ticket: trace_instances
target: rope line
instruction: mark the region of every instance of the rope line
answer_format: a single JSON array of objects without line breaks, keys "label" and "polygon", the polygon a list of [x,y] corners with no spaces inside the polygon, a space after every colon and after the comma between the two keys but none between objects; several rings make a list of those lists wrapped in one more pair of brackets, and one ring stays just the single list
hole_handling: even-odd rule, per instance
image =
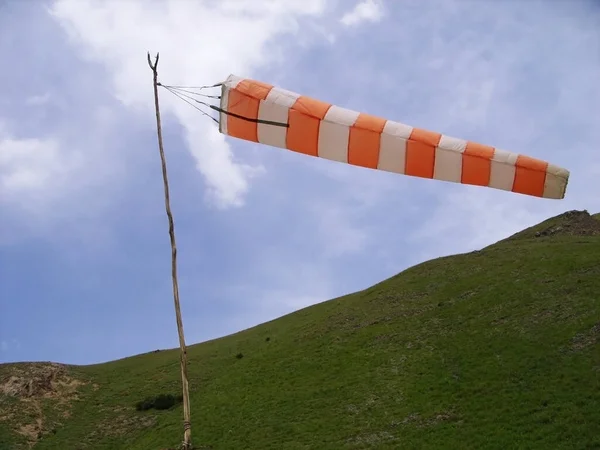
[{"label": "rope line", "polygon": [[[174,95],[176,96],[197,110],[202,114],[208,117],[214,121],[215,123],[219,124],[219,121],[208,113],[192,103],[192,102],[183,97],[182,95],[175,91],[163,86],[166,89]],[[196,99],[191,99],[194,101],[203,105],[211,107],[214,106],[200,101]]]},{"label": "rope line", "polygon": [[221,95],[210,95],[192,91],[187,88],[182,88],[174,86],[166,85],[160,85],[163,87],[181,92],[206,98],[221,99]]},{"label": "rope line", "polygon": [[165,85],[165,88],[175,94],[178,94],[189,99],[190,100],[203,105],[206,106],[211,106],[211,105],[205,102],[191,96],[185,93],[185,91],[177,90],[172,89],[174,88],[166,87]]},{"label": "rope line", "polygon": [[[289,123],[278,122],[269,120],[248,117],[225,110],[219,107],[197,99],[188,94],[204,96],[210,98],[221,99],[221,96],[213,96],[187,91],[192,88],[183,88],[158,83],[158,85],[164,88],[199,111],[204,115],[210,118],[219,125],[220,121],[192,103],[194,102],[207,107],[215,111],[246,121],[287,128],[289,128]],[[207,87],[213,87],[222,85],[224,83],[218,83],[217,85]],[[201,89],[201,87],[196,89]]]},{"label": "rope line", "polygon": [[[220,82],[213,85],[199,86],[192,86],[172,85],[168,86],[174,88],[187,89],[199,89],[199,90],[212,88],[222,86],[224,82]],[[160,86],[165,86],[160,83],[157,84]]]}]

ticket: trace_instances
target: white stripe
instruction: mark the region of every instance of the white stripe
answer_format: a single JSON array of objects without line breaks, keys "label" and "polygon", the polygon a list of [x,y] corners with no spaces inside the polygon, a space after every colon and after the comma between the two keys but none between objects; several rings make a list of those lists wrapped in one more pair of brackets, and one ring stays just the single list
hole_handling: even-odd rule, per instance
[{"label": "white stripe", "polygon": [[566,169],[560,167],[549,163],[547,167],[547,172],[557,176],[558,177],[568,179],[570,174],[570,172]]},{"label": "white stripe", "polygon": [[380,141],[380,148],[378,165],[378,169],[394,173],[404,174],[405,172],[406,144],[407,140],[397,135],[382,133]]},{"label": "white stripe", "polygon": [[552,164],[548,164],[543,196],[545,198],[560,199],[564,198],[569,176],[569,171]]},{"label": "white stripe", "polygon": [[[222,84],[221,95],[220,108],[224,111],[228,111],[229,95],[230,90],[236,88],[243,79],[244,78],[231,74],[227,78]],[[219,115],[219,124],[220,132],[224,134],[228,134],[227,125],[227,114],[220,112]]]},{"label": "white stripe", "polygon": [[395,122],[391,120],[388,120],[383,128],[382,134],[387,134],[401,138],[406,139],[410,138],[413,129],[410,125],[406,125],[399,122]]},{"label": "white stripe", "polygon": [[[257,126],[258,141],[263,144],[281,148],[286,148],[287,127],[269,124],[258,123]],[[258,115],[258,120],[266,120],[280,123],[287,124],[290,108],[281,104],[267,101],[260,101]]]},{"label": "white stripe", "polygon": [[235,89],[244,78],[231,74],[230,74],[223,84],[229,88],[231,89]]},{"label": "white stripe", "polygon": [[318,139],[318,156],[324,158],[336,161],[348,163],[349,126],[323,120],[321,120]]},{"label": "white stripe", "polygon": [[[227,111],[228,107],[229,95],[230,88],[224,83],[222,86],[221,93],[220,109],[223,111]],[[223,112],[219,112],[219,122],[220,132],[226,135],[228,134],[227,123],[227,115]]]},{"label": "white stripe", "polygon": [[495,149],[494,156],[493,154],[492,160],[500,163],[515,166],[517,160],[519,155],[518,154],[499,149]]},{"label": "white stripe", "polygon": [[[267,120],[285,124],[289,123],[289,109],[301,95],[281,88],[273,87],[268,94],[265,100],[260,101],[258,116],[259,120]],[[286,148],[287,128],[275,125],[258,123],[257,128],[258,138],[259,142],[268,145],[281,148]]]},{"label": "white stripe", "polygon": [[462,175],[462,167],[463,159],[462,155],[467,147],[467,141],[445,135],[442,135],[439,143],[436,149],[433,178],[446,181],[460,183]]},{"label": "white stripe", "polygon": [[385,125],[382,134],[398,137],[407,140],[410,136],[414,127],[407,125],[401,123],[388,120]]},{"label": "white stripe", "polygon": [[323,120],[323,121],[348,126],[348,127],[354,125],[360,114],[359,112],[354,111],[347,109],[334,105],[332,105],[328,110]]},{"label": "white stripe", "polygon": [[318,144],[318,156],[323,158],[346,163],[348,162],[348,151],[350,126],[354,125],[360,113],[334,105],[332,105],[328,110],[324,118],[320,124]]},{"label": "white stripe", "polygon": [[516,170],[515,164],[518,156],[518,154],[513,153],[498,149],[495,149],[494,155],[491,161],[491,167],[490,180],[488,186],[493,188],[511,191],[513,187]]},{"label": "white stripe", "polygon": [[560,178],[555,175],[550,173],[546,173],[543,196],[545,198],[551,198],[558,199],[562,198],[564,193],[565,185],[564,179]]},{"label": "white stripe", "polygon": [[462,167],[462,153],[458,151],[445,149],[438,146],[436,149],[435,158],[433,178],[440,180],[458,183],[461,183]]},{"label": "white stripe", "polygon": [[273,87],[270,91],[265,100],[269,102],[275,103],[288,108],[292,107],[293,105],[300,96],[300,94],[294,92],[279,88]]},{"label": "white stripe", "polygon": [[445,150],[449,150],[458,152],[463,153],[468,145],[466,140],[450,137],[451,136],[442,135],[438,147],[439,147]]}]

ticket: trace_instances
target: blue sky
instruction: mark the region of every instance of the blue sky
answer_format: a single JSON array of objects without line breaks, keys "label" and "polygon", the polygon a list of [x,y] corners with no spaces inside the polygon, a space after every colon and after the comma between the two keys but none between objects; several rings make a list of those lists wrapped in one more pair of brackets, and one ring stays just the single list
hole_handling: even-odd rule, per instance
[{"label": "blue sky", "polygon": [[478,249],[569,208],[600,212],[600,9],[596,1],[387,1],[263,0],[98,2],[89,0],[13,1],[0,6],[0,48],[5,62],[0,77],[0,361],[50,360],[83,365],[178,345],[171,290],[170,252],[155,131],[151,75],[146,63],[146,51],[160,52],[160,78],[166,84],[201,85],[223,81],[230,73],[255,78],[353,109],[547,160],[572,171],[565,201],[545,200],[495,190],[419,179],[363,169],[227,138],[218,133],[214,123],[162,89],[160,94],[179,254],[180,288],[186,340],[190,344],[235,332],[321,301],[368,287],[412,265],[434,257]]}]

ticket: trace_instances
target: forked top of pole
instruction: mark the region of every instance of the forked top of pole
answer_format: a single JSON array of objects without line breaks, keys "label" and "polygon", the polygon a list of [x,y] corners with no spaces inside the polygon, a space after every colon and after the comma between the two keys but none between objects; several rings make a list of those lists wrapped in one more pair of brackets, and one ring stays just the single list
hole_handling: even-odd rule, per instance
[{"label": "forked top of pole", "polygon": [[156,74],[157,70],[157,67],[159,59],[159,53],[157,52],[155,60],[153,65],[151,59],[150,52],[148,52],[147,55],[148,64],[152,71]]}]

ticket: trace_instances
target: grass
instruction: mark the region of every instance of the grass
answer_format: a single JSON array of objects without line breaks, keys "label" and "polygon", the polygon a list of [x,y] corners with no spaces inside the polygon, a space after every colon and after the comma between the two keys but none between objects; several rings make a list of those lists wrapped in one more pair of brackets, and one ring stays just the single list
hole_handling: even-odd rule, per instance
[{"label": "grass", "polygon": [[[364,291],[313,306],[242,332],[188,348],[193,440],[196,447],[218,450],[383,449],[600,449],[600,224],[585,213],[573,213],[556,217],[477,252],[436,259],[411,268]],[[150,450],[178,447],[182,436],[182,407],[178,402],[171,409],[136,411],[137,402],[163,394],[180,395],[179,350],[168,350],[90,366],[67,367],[66,378],[81,381],[76,395],[58,407],[58,399],[46,399],[42,432],[34,449],[107,449]],[[27,448],[25,439],[13,431],[37,416],[28,417],[14,406],[24,400],[0,394],[0,411],[14,411],[10,419],[0,419],[0,449]],[[17,368],[24,365],[0,365],[0,387]],[[535,236],[560,226],[560,230]]]}]

